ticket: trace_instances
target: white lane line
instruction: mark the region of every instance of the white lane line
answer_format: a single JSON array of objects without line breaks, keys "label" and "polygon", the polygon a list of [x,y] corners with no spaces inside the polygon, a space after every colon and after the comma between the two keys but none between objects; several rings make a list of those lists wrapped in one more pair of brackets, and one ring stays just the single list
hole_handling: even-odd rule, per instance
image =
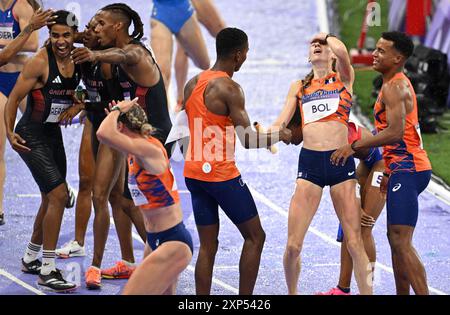
[{"label": "white lane line", "polygon": [[28,290],[38,295],[46,295],[45,293],[24,282],[6,271],[4,269],[0,269],[0,276],[3,276],[14,282]]},{"label": "white lane line", "polygon": [[[213,277],[212,280],[213,283],[220,286],[229,291],[235,294],[238,294],[239,292],[240,291],[236,288],[220,280],[215,277]],[[133,238],[142,244],[146,245],[145,244],[142,240],[140,236],[134,232],[132,234]],[[193,273],[195,272],[195,267],[191,265],[188,265],[186,269]],[[112,216],[110,219],[110,223],[114,226],[114,222]]]},{"label": "white lane line", "polygon": [[[275,204],[270,200],[262,194],[258,192],[247,184],[253,196],[260,200],[260,201],[273,210],[283,216],[287,218],[289,213],[283,209],[279,206]],[[309,227],[308,231],[309,231],[316,235],[326,242],[332,245],[340,247],[340,243],[339,243],[334,239],[330,237],[324,233],[313,227]],[[381,269],[393,274],[393,269],[381,263],[377,262],[376,265]],[[429,286],[429,291],[435,293],[439,295],[448,295],[448,293],[442,291]]]},{"label": "white lane line", "polygon": [[41,194],[17,194],[16,196],[20,198],[41,198]]}]

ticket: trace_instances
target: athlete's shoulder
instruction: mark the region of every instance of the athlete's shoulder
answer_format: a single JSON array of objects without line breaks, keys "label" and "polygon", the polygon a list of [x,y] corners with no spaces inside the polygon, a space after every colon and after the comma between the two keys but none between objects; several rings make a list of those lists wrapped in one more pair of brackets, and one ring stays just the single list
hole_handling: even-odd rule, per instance
[{"label": "athlete's shoulder", "polygon": [[395,96],[399,98],[407,97],[410,93],[409,84],[407,79],[405,78],[400,77],[383,84],[381,92],[382,92],[383,98]]},{"label": "athlete's shoulder", "polygon": [[16,17],[20,18],[24,18],[31,17],[34,11],[33,7],[30,4],[27,0],[17,0],[13,8],[13,13]]},{"label": "athlete's shoulder", "polygon": [[44,69],[48,66],[48,55],[47,51],[45,47],[43,47],[38,50],[36,54],[29,58],[25,64],[25,67],[29,68],[33,68],[33,70],[37,70]]}]

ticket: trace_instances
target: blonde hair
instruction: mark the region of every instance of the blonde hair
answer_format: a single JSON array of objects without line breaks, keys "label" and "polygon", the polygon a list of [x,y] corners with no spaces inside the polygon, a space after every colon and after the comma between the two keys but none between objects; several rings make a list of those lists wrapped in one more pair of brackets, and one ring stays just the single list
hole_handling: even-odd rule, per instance
[{"label": "blonde hair", "polygon": [[156,130],[148,123],[148,119],[146,114],[142,107],[136,104],[127,112],[120,115],[119,120],[120,121],[125,124],[126,127],[132,131],[139,133],[143,136],[147,136],[151,135]]}]

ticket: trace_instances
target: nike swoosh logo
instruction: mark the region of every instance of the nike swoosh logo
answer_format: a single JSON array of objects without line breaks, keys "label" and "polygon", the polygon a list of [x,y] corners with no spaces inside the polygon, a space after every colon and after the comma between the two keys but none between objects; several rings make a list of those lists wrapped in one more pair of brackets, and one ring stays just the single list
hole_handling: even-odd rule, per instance
[{"label": "nike swoosh logo", "polygon": [[352,176],[355,172],[354,170],[353,172],[349,172],[348,175],[348,176]]}]

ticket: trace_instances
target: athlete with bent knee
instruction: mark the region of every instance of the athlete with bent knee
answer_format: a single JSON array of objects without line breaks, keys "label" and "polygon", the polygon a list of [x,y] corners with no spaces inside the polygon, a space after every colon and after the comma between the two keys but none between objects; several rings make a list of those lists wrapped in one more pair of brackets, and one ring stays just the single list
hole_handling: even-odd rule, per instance
[{"label": "athlete with bent knee", "polygon": [[132,101],[124,101],[114,106],[99,128],[97,135],[100,141],[121,151],[128,154],[128,166],[129,170],[128,185],[133,197],[135,205],[139,207],[145,219],[147,234],[147,241],[152,251],[139,266],[133,274],[124,289],[123,294],[175,294],[178,276],[188,265],[192,258],[193,248],[192,239],[182,220],[183,216],[180,205],[175,179],[169,163],[167,152],[159,140],[151,136],[152,128],[149,124],[144,110],[137,103],[137,97]]},{"label": "athlete with bent knee", "polygon": [[[384,167],[384,162],[379,148],[372,148],[366,152],[359,152],[354,157],[361,160],[356,170],[356,176],[358,181],[357,194],[362,213],[361,220],[361,232],[365,248],[374,273],[376,260],[376,250],[375,241],[372,234],[372,230],[381,212],[385,205],[385,197],[380,190],[380,186],[383,175]],[[337,286],[326,292],[317,294],[321,295],[350,295],[350,289],[353,267],[352,259],[347,249],[346,242],[346,238],[343,232],[341,224],[339,224],[337,241],[342,243],[341,248],[341,260],[339,280]],[[349,144],[357,140],[373,136],[369,130],[350,121],[349,128]]]},{"label": "athlete with bent knee", "polygon": [[[143,25],[138,13],[125,4],[121,3],[106,6],[97,13],[96,18],[98,23],[94,31],[98,34],[100,46],[107,49],[93,51],[85,47],[75,49],[72,56],[75,63],[100,62],[112,65],[112,77],[120,83],[121,99],[139,98],[138,103],[145,110],[150,123],[156,128],[154,136],[164,144],[172,126],[168,111],[163,78],[151,51],[138,41],[143,37]],[[124,194],[126,201],[122,203],[122,211],[135,222],[143,219],[140,211],[133,203],[127,187]],[[100,271],[94,267],[100,267],[102,256],[98,255],[93,261],[93,268],[88,269],[87,278],[87,286],[93,288],[100,288]],[[107,227],[106,225],[95,239],[96,246],[101,247],[103,252],[107,236]],[[100,216],[107,216],[107,200],[102,198],[101,209],[98,220],[104,222]],[[128,29],[132,21],[134,25],[134,32],[129,36]],[[166,149],[170,157],[171,145],[167,145]],[[127,235],[131,240],[131,228]]]},{"label": "athlete with bent knee", "polygon": [[[330,194],[337,214],[347,238],[347,246],[355,265],[355,276],[361,294],[372,294],[372,284],[367,281],[370,272],[368,256],[365,252],[361,234],[361,215],[355,194],[355,165],[353,159],[349,159],[345,165],[335,166],[331,164],[330,158],[333,151],[348,142],[348,121],[352,103],[352,88],[354,80],[354,73],[346,47],[341,41],[331,34],[320,33],[314,36],[310,44],[309,58],[313,68],[304,80],[297,81],[292,84],[283,110],[273,127],[290,122],[295,113],[296,107],[300,106],[301,120],[296,123],[302,126],[303,146],[300,153],[297,180],[295,190],[291,200],[288,221],[288,239],[283,261],[287,286],[289,294],[297,294],[297,289],[301,266],[300,256],[305,236],[320,203],[324,186],[330,186]],[[332,70],[335,62],[337,72]]]},{"label": "athlete with bent knee", "polygon": [[[39,274],[38,284],[43,288],[58,292],[73,291],[77,286],[66,281],[55,265],[55,251],[65,206],[68,199],[68,188],[66,182],[66,158],[60,126],[60,114],[69,108],[80,106],[73,103],[73,96],[81,78],[80,69],[70,60],[70,53],[73,48],[74,37],[77,29],[77,23],[68,24],[69,12],[60,10],[54,13],[57,17],[54,24],[49,26],[50,36],[50,43],[39,51],[25,66],[7,102],[5,116],[5,121],[8,139],[13,149],[17,151],[29,169],[41,192],[41,205],[35,220],[33,234],[22,261],[22,270],[26,273]],[[13,131],[19,103],[28,94],[27,108],[22,117]],[[43,245],[43,259],[41,263],[37,256]]]},{"label": "athlete with bent knee", "polygon": [[368,147],[383,146],[383,156],[385,163],[385,171],[381,187],[382,192],[387,193],[387,220],[388,238],[391,249],[393,267],[397,294],[402,295],[409,294],[411,286],[416,294],[429,295],[425,269],[412,243],[413,235],[418,217],[418,197],[427,186],[431,178],[431,164],[423,147],[418,118],[417,100],[412,84],[403,72],[406,60],[412,55],[414,48],[413,42],[406,34],[399,32],[385,32],[379,40],[373,53],[374,59],[373,68],[383,75],[383,84],[374,107],[374,116],[377,133],[374,137],[355,141],[352,145],[343,146],[333,154],[332,159],[335,164],[343,163],[352,154]]},{"label": "athlete with bent knee", "polygon": [[184,174],[187,187],[191,195],[194,216],[200,240],[200,248],[195,270],[196,294],[210,294],[214,262],[218,247],[219,219],[219,206],[236,226],[244,239],[239,266],[239,294],[252,294],[257,277],[265,236],[254,200],[247,186],[235,164],[235,131],[244,148],[267,148],[280,140],[290,142],[291,132],[284,126],[278,131],[267,134],[258,133],[252,130],[245,106],[244,94],[241,87],[232,79],[233,74],[239,70],[246,59],[249,48],[247,35],[241,30],[234,28],[226,28],[219,32],[216,41],[217,61],[211,69],[203,72],[191,79],[185,87],[184,105],[189,122],[190,138],[185,161]]}]

